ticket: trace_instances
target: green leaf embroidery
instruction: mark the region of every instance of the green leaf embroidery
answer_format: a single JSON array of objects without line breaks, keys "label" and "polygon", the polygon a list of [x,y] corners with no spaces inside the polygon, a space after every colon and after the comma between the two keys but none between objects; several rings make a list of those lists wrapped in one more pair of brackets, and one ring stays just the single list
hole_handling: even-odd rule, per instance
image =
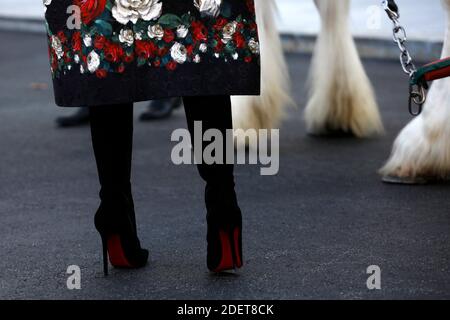
[{"label": "green leaf embroidery", "polygon": [[162,16],[161,16],[159,20],[158,21],[159,24],[165,27],[173,29],[178,27],[182,22],[181,18],[176,15],[172,14],[166,14]]},{"label": "green leaf embroidery", "polygon": [[100,33],[105,36],[108,36],[112,35],[113,29],[111,24],[103,20],[97,20],[96,19],[95,24],[99,32]]}]

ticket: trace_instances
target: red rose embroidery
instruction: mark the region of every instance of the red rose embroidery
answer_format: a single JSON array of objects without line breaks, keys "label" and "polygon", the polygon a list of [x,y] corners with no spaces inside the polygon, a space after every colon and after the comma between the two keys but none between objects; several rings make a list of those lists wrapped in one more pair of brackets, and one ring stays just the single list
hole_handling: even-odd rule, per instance
[{"label": "red rose embroidery", "polygon": [[73,51],[81,51],[82,47],[81,34],[78,30],[76,33],[75,31],[72,37],[72,47]]},{"label": "red rose embroidery", "polygon": [[63,31],[59,31],[57,34],[57,36],[60,40],[62,43],[66,43],[67,42],[67,38]]},{"label": "red rose embroidery", "polygon": [[147,59],[153,56],[157,50],[157,49],[156,45],[152,42],[139,40],[135,42],[135,51],[136,53],[140,58]]},{"label": "red rose embroidery", "polygon": [[250,56],[246,56],[248,57],[245,57],[244,61],[247,63],[253,62],[252,61],[252,57]]},{"label": "red rose embroidery", "polygon": [[102,36],[97,36],[94,41],[94,47],[99,50],[102,50],[104,47],[107,41],[107,39],[106,37],[101,35]]},{"label": "red rose embroidery", "polygon": [[134,59],[134,54],[128,55],[129,54],[125,55],[124,54],[123,61],[126,63],[131,63]]},{"label": "red rose embroidery", "polygon": [[192,22],[192,27],[193,39],[196,41],[202,41],[207,40],[207,35],[208,31],[206,27],[203,24],[203,23],[197,21],[193,21],[195,22]]},{"label": "red rose embroidery", "polygon": [[188,56],[192,56],[193,55],[193,51],[194,49],[193,45],[187,45],[186,47],[186,51]]},{"label": "red rose embroidery", "polygon": [[107,71],[104,69],[97,69],[95,73],[98,78],[103,79],[101,78],[106,78],[107,76]]},{"label": "red rose embroidery", "polygon": [[245,39],[241,33],[235,33],[233,37],[234,42],[237,48],[241,49],[244,48],[245,44]]},{"label": "red rose embroidery", "polygon": [[166,65],[167,70],[172,71],[174,71],[176,69],[177,65],[177,63],[176,62],[172,60],[173,61],[168,62]]},{"label": "red rose embroidery", "polygon": [[158,49],[157,48],[157,52],[158,56],[162,57],[166,55],[169,51],[169,48],[165,47],[162,48]]},{"label": "red rose embroidery", "polygon": [[220,52],[224,49],[225,44],[224,44],[219,36],[220,35],[215,35],[216,47],[214,48],[215,52],[219,53]]},{"label": "red rose embroidery", "polygon": [[80,8],[81,14],[81,19],[84,24],[88,24],[91,22],[103,12],[105,8],[107,0],[74,0],[74,4],[78,6]]},{"label": "red rose embroidery", "polygon": [[169,43],[173,41],[175,37],[175,35],[173,31],[169,29],[167,29],[164,31],[164,35],[163,40],[167,43]]},{"label": "red rose embroidery", "polygon": [[124,55],[124,51],[121,45],[109,42],[108,41],[105,45],[104,49],[105,59],[110,62],[114,62],[115,63],[121,60],[122,56]]},{"label": "red rose embroidery", "polygon": [[120,64],[117,69],[118,74],[119,73],[123,73],[125,70],[125,66],[122,64]]},{"label": "red rose embroidery", "polygon": [[224,27],[228,22],[225,18],[221,17],[217,18],[216,22],[213,27],[216,30],[222,30]]}]

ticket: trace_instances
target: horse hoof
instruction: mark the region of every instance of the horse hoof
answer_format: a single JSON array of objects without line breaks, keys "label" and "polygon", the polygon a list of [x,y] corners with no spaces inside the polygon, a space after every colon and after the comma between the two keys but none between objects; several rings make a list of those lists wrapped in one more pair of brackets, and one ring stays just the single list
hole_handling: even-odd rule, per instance
[{"label": "horse hoof", "polygon": [[387,175],[382,177],[382,182],[389,184],[393,184],[414,185],[421,185],[426,184],[430,181],[429,180],[423,177],[402,177],[390,175]]}]

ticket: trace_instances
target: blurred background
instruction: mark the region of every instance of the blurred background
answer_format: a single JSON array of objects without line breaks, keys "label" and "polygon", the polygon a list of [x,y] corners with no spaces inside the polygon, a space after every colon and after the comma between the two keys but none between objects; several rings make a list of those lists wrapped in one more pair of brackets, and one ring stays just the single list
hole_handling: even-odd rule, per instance
[{"label": "blurred background", "polygon": [[[442,40],[443,32],[444,14],[441,9],[439,0],[432,0],[428,1],[418,0],[398,0],[397,2],[401,9],[402,21],[405,25],[408,25],[408,35],[412,39]],[[316,34],[319,28],[319,19],[312,0],[277,0],[280,12],[279,17],[279,25],[280,31],[284,33],[307,34]],[[382,38],[389,36],[390,31],[389,26],[386,22],[385,16],[377,16],[373,17],[375,8],[379,8],[380,0],[352,0],[351,24],[354,34],[358,36]],[[43,19],[43,6],[40,0],[2,0],[2,4],[0,8],[0,17],[5,18],[28,19]],[[433,20],[428,18],[433,16]],[[301,14],[306,12],[309,14]]]},{"label": "blurred background", "polygon": [[[237,166],[236,173],[239,196],[247,227],[245,246],[246,266],[240,276],[213,278],[203,269],[205,228],[202,184],[193,166],[174,166],[170,160],[171,149],[170,136],[174,129],[185,126],[184,111],[179,107],[167,121],[135,122],[133,182],[142,242],[149,246],[152,257],[148,268],[128,273],[117,271],[106,282],[102,275],[100,261],[100,240],[94,230],[93,216],[98,203],[98,184],[88,125],[62,129],[55,125],[56,117],[72,115],[75,111],[67,108],[57,108],[54,103],[43,18],[42,0],[0,0],[0,255],[0,298],[96,299],[273,299],[450,298],[450,218],[449,190],[447,185],[415,186],[389,186],[381,183],[377,171],[387,159],[396,135],[412,119],[407,110],[408,80],[400,68],[398,47],[392,41],[391,23],[380,8],[380,0],[353,0],[350,23],[364,66],[373,85],[386,129],[386,135],[376,139],[358,140],[350,137],[316,138],[307,135],[302,119],[303,109],[307,101],[306,80],[315,38],[320,26],[318,15],[312,0],[277,0],[279,8],[278,23],[292,80],[292,93],[298,108],[290,108],[280,131],[280,171],[277,176],[260,177],[258,166]],[[439,0],[398,0],[402,22],[409,36],[409,47],[418,64],[440,58],[445,20]],[[82,267],[82,291],[69,291],[66,287],[66,269],[71,263]],[[368,291],[366,269],[370,265],[381,265],[383,290]],[[139,103],[145,108],[135,108],[136,118],[146,110],[147,103]]]}]

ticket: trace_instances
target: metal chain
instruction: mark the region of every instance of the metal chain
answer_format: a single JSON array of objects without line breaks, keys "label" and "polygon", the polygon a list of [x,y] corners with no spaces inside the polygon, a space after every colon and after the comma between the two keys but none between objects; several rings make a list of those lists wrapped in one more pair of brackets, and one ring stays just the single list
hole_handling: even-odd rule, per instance
[{"label": "metal chain", "polygon": [[[400,15],[394,1],[390,0],[384,0],[382,5],[388,16],[393,23],[393,41],[396,43],[400,50],[400,61],[403,71],[412,79],[417,71],[417,69],[415,65],[406,45],[407,39],[406,31],[399,21]],[[422,110],[422,107],[426,100],[426,93],[424,85],[410,85],[409,110],[411,114],[415,116],[420,114]],[[417,111],[413,110],[412,105],[413,101],[418,107]]]}]

